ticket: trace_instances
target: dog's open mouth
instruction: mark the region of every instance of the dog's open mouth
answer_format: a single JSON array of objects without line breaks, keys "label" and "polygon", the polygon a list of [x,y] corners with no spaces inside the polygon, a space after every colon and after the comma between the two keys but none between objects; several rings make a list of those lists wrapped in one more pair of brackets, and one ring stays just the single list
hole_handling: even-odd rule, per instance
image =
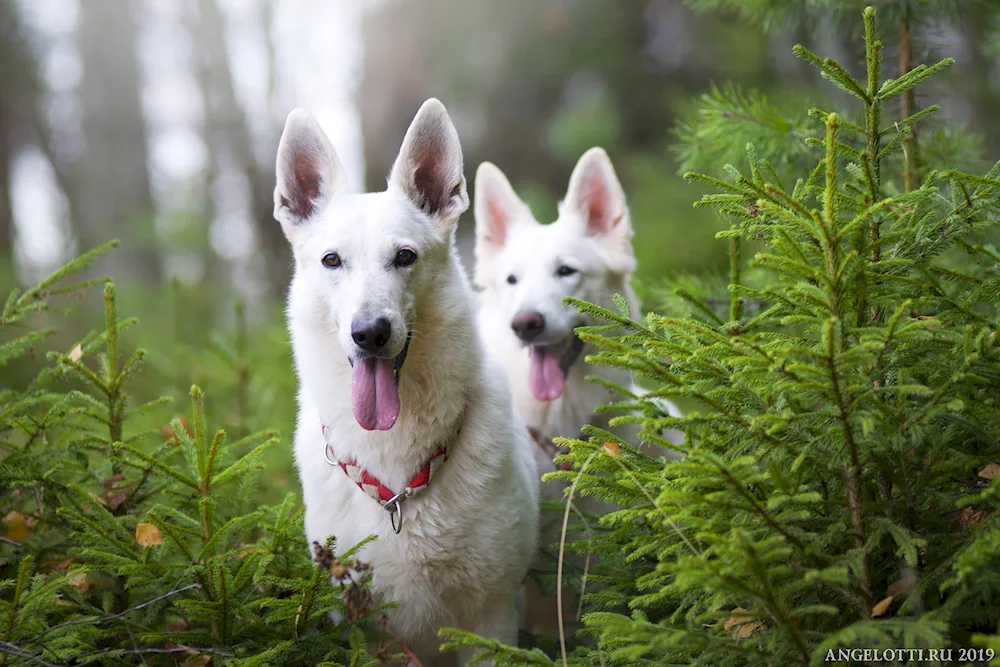
[{"label": "dog's open mouth", "polygon": [[412,330],[408,335],[402,351],[395,358],[370,356],[349,359],[353,369],[352,376],[352,408],[358,424],[366,430],[388,430],[392,428],[399,416],[400,404],[398,389],[401,369],[406,359],[412,334]]},{"label": "dog's open mouth", "polygon": [[578,358],[584,347],[583,341],[573,333],[568,339],[558,343],[546,345],[539,344],[530,346],[530,359],[529,382],[532,393],[538,401],[550,401],[560,397],[563,391],[564,380],[573,364]]}]

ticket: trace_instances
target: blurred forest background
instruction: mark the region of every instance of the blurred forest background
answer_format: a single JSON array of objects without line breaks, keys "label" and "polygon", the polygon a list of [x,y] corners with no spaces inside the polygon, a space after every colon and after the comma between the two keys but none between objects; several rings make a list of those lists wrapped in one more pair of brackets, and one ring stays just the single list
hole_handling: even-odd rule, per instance
[{"label": "blurred forest background", "polygon": [[[128,339],[149,350],[139,400],[167,394],[183,399],[193,382],[204,387],[217,415],[250,429],[277,428],[288,443],[293,427],[295,387],[281,306],[291,267],[287,245],[272,214],[273,159],[284,118],[294,106],[312,110],[330,135],[357,188],[381,189],[408,122],[424,98],[437,96],[447,105],[461,137],[470,184],[479,161],[490,159],[502,168],[541,221],[552,220],[576,158],[593,144],[607,148],[623,182],[632,211],[641,282],[655,285],[677,272],[723,274],[727,246],[713,237],[723,224],[712,211],[691,208],[703,192],[679,176],[688,167],[719,174],[728,156],[742,152],[743,140],[700,133],[693,102],[738,81],[746,104],[763,104],[755,90],[776,105],[829,102],[830,89],[791,53],[796,42],[857,67],[861,41],[860,2],[844,1],[842,10],[773,17],[782,29],[765,32],[735,11],[701,12],[710,0],[309,0],[0,0],[0,291],[38,279],[71,256],[114,237],[123,243],[98,268],[118,283],[121,315],[140,318]],[[942,104],[944,122],[965,124],[982,139],[955,151],[984,157],[1000,155],[1000,25],[995,3],[969,0],[929,23],[911,26],[917,64],[953,55],[958,64],[921,93]],[[99,295],[76,310],[53,344],[68,351],[85,331],[100,326]],[[267,479],[281,491],[295,487],[285,449],[279,473]],[[0,386],[19,386],[33,369],[7,365]],[[463,258],[471,261],[472,211],[459,226]],[[897,66],[898,35],[886,34],[887,72]],[[776,114],[769,134],[793,133]],[[679,133],[688,139],[686,151],[672,150]]]}]

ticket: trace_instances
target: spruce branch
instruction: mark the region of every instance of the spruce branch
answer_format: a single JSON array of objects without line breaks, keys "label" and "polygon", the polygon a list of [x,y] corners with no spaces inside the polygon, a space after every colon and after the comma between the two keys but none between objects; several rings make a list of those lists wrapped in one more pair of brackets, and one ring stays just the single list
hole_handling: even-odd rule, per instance
[{"label": "spruce branch", "polygon": [[849,457],[848,463],[844,470],[844,477],[847,490],[847,504],[855,534],[855,545],[862,553],[862,572],[859,587],[863,598],[862,603],[865,609],[866,616],[870,617],[871,599],[871,565],[869,555],[864,552],[866,539],[864,513],[862,503],[861,479],[862,471],[859,450],[854,434],[847,398],[843,394],[840,376],[838,371],[837,344],[839,327],[837,321],[832,320],[827,323],[825,334],[827,349],[826,362],[832,385],[833,397],[839,413],[839,419],[844,435]]}]

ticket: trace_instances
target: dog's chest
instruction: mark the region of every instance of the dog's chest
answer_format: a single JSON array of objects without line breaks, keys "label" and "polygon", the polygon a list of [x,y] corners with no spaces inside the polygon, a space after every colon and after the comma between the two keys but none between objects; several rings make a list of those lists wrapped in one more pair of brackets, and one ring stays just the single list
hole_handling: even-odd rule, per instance
[{"label": "dog's chest", "polygon": [[[603,386],[585,380],[585,373],[574,373],[567,380],[562,396],[552,401],[544,402],[536,400],[528,391],[517,392],[515,396],[516,409],[526,424],[544,438],[564,437],[573,438],[579,437],[583,426],[589,424],[608,430],[610,415],[597,412],[599,407],[613,403],[620,398]],[[619,434],[625,437],[626,431]],[[621,429],[610,429],[617,432]]]},{"label": "dog's chest", "polygon": [[[400,600],[420,596],[446,597],[476,584],[476,575],[464,564],[474,557],[454,535],[463,531],[439,506],[438,494],[432,491],[402,502],[400,534],[393,533],[390,512],[361,489],[337,466],[329,466],[321,459],[305,456],[298,461],[306,507],[306,533],[308,539],[322,544],[329,535],[335,536],[335,552],[342,553],[373,534],[377,537],[360,550],[356,557],[373,567],[375,590],[388,599]],[[303,448],[297,448],[297,456],[303,452]],[[305,447],[309,452],[317,448]]]}]

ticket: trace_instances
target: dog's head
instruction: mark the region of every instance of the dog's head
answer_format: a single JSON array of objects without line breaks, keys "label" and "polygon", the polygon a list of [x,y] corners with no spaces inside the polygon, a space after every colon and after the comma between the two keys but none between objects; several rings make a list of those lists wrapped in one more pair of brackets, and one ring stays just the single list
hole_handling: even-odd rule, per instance
[{"label": "dog's head", "polygon": [[298,109],[290,112],[278,148],[273,211],[293,249],[297,281],[305,281],[320,311],[353,367],[352,400],[355,416],[362,428],[386,430],[393,426],[399,414],[398,376],[405,359],[416,316],[417,295],[424,293],[445,270],[456,222],[468,205],[459,138],[443,105],[434,98],[423,103],[405,135],[385,192],[349,194],[346,177],[331,142],[310,113]]},{"label": "dog's head", "polygon": [[512,332],[531,353],[530,379],[532,392],[538,400],[553,400],[561,395],[565,376],[579,357],[583,345],[574,334],[574,328],[586,323],[578,310],[563,303],[564,296],[610,306],[611,294],[625,291],[635,264],[631,243],[632,232],[624,192],[607,155],[602,148],[591,148],[580,158],[571,176],[566,197],[560,204],[558,220],[546,226],[538,223],[527,206],[519,199],[504,174],[491,163],[480,164],[475,182],[476,251],[476,284],[489,294],[488,303],[500,309]]}]

